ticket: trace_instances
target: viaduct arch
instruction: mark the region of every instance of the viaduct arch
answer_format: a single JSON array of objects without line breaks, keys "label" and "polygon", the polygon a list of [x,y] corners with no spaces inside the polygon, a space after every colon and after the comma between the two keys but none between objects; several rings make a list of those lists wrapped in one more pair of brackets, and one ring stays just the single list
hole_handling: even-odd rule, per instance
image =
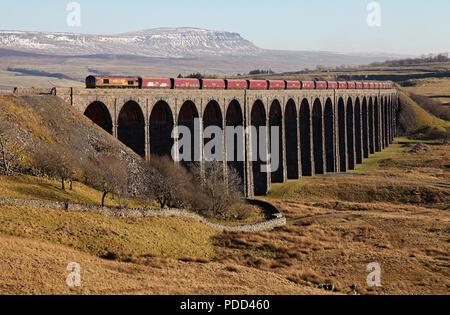
[{"label": "viaduct arch", "polygon": [[300,164],[300,156],[299,121],[299,117],[297,113],[297,106],[294,100],[292,98],[287,101],[285,111],[284,128],[286,144],[285,147],[286,173],[287,179],[298,179],[301,173],[299,168]]},{"label": "viaduct arch", "polygon": [[134,101],[129,101],[124,104],[119,113],[117,121],[118,125],[117,134],[118,139],[122,142],[129,147],[139,155],[143,157],[145,156],[145,122],[143,113],[139,104]]},{"label": "viaduct arch", "polygon": [[[245,90],[145,90],[56,88],[54,93],[71,104],[93,122],[115,137],[144,158],[150,159],[151,155],[170,155],[177,140],[172,138],[172,131],[181,128],[191,131],[191,148],[183,148],[196,163],[204,163],[204,149],[211,141],[218,140],[203,132],[211,126],[225,131],[221,140],[222,152],[214,152],[223,157],[224,171],[231,167],[240,175],[247,196],[262,195],[268,192],[272,183],[332,172],[344,172],[353,168],[374,153],[388,147],[396,136],[398,98],[396,90]],[[272,155],[278,153],[279,167],[271,171],[270,167]],[[271,152],[272,140],[280,143],[278,152]],[[272,137],[271,127],[279,128],[278,139]],[[268,172],[264,172],[262,166],[269,166]],[[256,132],[247,132],[251,126]],[[197,151],[193,143],[198,143]],[[189,168],[190,162],[184,164]]]},{"label": "viaduct arch", "polygon": [[97,125],[103,129],[110,134],[112,134],[112,120],[111,115],[105,104],[99,101],[95,101],[89,104],[84,112],[84,115],[94,122]]}]

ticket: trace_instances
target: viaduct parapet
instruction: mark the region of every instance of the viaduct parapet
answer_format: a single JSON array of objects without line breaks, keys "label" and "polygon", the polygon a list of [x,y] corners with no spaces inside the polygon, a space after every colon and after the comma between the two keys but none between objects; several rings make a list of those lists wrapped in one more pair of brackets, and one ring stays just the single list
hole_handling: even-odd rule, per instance
[{"label": "viaduct parapet", "polygon": [[[201,122],[199,140],[203,147],[210,139],[204,139],[202,131],[209,126],[218,126],[223,130],[228,126],[242,126],[246,128],[253,126],[280,127],[280,167],[274,173],[265,173],[260,170],[261,161],[251,161],[251,134],[245,133],[235,135],[236,139],[242,140],[244,152],[235,152],[237,148],[227,148],[225,131],[223,137],[223,163],[236,169],[243,180],[246,196],[265,195],[273,182],[281,182],[306,176],[352,170],[366,158],[390,145],[396,135],[396,127],[398,104],[397,89],[353,90],[172,90],[55,88],[54,93],[83,113],[97,124],[143,157],[149,159],[151,155],[170,155],[174,140],[171,133],[173,129],[179,126],[187,126],[192,130],[196,118]],[[243,162],[227,161],[227,150],[233,150],[235,155],[241,154],[245,157]],[[266,137],[266,154],[270,154],[270,137]]]}]

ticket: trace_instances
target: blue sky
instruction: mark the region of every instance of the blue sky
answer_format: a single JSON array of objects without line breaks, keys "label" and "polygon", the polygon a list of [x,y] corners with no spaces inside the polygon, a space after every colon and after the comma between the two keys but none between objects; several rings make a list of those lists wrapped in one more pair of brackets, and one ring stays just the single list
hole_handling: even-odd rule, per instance
[{"label": "blue sky", "polygon": [[51,31],[108,34],[112,34],[161,27],[182,27],[186,26],[237,32],[260,47],[270,49],[303,50],[324,50],[348,52],[381,52],[411,54],[450,52],[450,0],[377,0],[381,7],[381,27],[369,27],[366,21],[368,15],[367,6],[372,0],[234,0],[172,0],[168,1],[140,0],[129,1],[109,0],[77,0],[81,7],[81,27],[68,27],[66,21],[67,16],[66,7],[70,0],[48,0],[12,1],[0,0],[0,29],[9,30]]}]

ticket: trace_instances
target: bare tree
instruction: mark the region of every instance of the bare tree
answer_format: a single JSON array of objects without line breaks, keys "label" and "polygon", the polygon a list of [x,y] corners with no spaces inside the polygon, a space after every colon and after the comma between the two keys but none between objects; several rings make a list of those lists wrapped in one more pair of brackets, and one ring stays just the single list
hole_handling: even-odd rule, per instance
[{"label": "bare tree", "polygon": [[110,179],[115,192],[118,198],[120,208],[124,207],[125,209],[128,205],[128,194],[130,181],[128,165],[123,161],[118,158],[113,158],[107,168],[111,175]]},{"label": "bare tree", "polygon": [[148,200],[152,199],[158,203],[163,208],[167,206],[180,208],[183,207],[188,207],[189,191],[192,187],[192,180],[190,175],[186,169],[178,163],[174,163],[169,157],[152,156],[150,162],[146,162],[144,168],[144,182],[140,193],[140,197]]},{"label": "bare tree", "polygon": [[73,178],[74,174],[74,163],[72,159],[70,154],[66,154],[65,152],[54,149],[49,146],[45,145],[41,145],[38,149],[34,157],[34,162],[35,166],[40,172],[49,177],[55,179],[59,179],[61,182],[61,189],[65,191],[65,181]]},{"label": "bare tree", "polygon": [[226,216],[227,211],[234,206],[243,202],[243,195],[242,182],[237,172],[232,168],[228,168],[225,176],[223,163],[215,161],[210,162],[205,162],[202,169],[198,166],[194,167],[192,170],[196,187],[203,192],[203,194],[206,198],[203,207],[207,206],[206,209],[197,209],[200,210],[208,210],[213,211],[213,216]]},{"label": "bare tree", "polygon": [[[146,162],[143,171],[144,182],[138,196],[143,203],[148,204],[152,201],[156,201],[162,208],[166,207],[187,208],[207,216],[216,216],[227,217],[232,215],[230,209],[234,208],[239,209],[247,209],[244,200],[242,191],[242,182],[239,176],[235,170],[231,168],[227,170],[227,177],[225,174],[223,164],[218,162],[206,162],[202,168],[199,164],[195,164],[190,167],[190,173],[179,163],[174,163],[169,157],[162,157],[152,156],[150,162]],[[238,216],[242,216],[240,212]]]},{"label": "bare tree", "polygon": [[108,152],[102,152],[97,159],[85,159],[82,163],[82,167],[85,174],[85,177],[90,185],[102,191],[101,205],[104,206],[107,195],[111,193],[117,195],[120,208],[127,207],[127,203],[129,186],[129,170],[126,162]]}]

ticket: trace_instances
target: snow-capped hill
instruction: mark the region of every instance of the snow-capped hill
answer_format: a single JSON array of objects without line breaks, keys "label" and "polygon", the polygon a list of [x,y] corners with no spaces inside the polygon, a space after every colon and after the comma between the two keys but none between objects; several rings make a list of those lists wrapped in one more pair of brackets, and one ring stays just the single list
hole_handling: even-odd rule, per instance
[{"label": "snow-capped hill", "polygon": [[153,57],[164,57],[181,58],[197,56],[255,56],[260,54],[264,51],[249,41],[244,39],[237,33],[191,28],[159,28],[136,32],[113,35],[97,35],[66,33],[54,33],[11,31],[0,31],[0,48],[45,54],[68,55],[91,55],[96,54],[133,55]]}]

